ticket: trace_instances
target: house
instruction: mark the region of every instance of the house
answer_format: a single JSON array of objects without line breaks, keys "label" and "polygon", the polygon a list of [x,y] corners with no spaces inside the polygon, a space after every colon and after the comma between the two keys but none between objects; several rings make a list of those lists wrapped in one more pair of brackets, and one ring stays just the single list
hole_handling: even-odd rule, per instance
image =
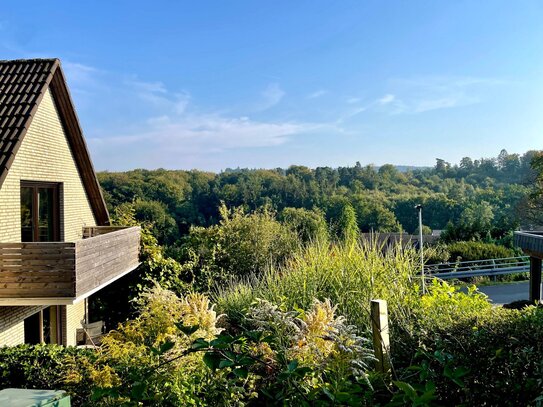
[{"label": "house", "polygon": [[26,60],[0,61],[0,346],[39,342],[76,345],[76,331],[89,322],[87,300],[92,294],[138,267],[140,232],[138,227],[123,228],[110,226],[110,219],[73,104],[67,87],[59,59],[33,59]]}]

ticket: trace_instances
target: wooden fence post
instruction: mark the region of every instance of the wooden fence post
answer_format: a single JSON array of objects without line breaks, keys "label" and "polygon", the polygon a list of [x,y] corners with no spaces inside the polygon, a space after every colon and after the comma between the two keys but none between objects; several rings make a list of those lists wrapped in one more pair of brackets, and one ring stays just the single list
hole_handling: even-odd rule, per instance
[{"label": "wooden fence post", "polygon": [[371,300],[371,314],[373,337],[373,344],[376,360],[377,358],[376,367],[377,371],[387,374],[390,373],[391,366],[390,363],[390,345],[389,332],[388,317],[387,302],[384,300]]}]

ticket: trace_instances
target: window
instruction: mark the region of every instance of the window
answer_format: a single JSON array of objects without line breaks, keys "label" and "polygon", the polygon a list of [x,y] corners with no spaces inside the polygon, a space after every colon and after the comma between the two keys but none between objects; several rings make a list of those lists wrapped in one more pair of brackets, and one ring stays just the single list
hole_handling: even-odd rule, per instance
[{"label": "window", "polygon": [[23,181],[21,184],[21,237],[23,242],[51,242],[60,240],[59,205],[59,184]]}]

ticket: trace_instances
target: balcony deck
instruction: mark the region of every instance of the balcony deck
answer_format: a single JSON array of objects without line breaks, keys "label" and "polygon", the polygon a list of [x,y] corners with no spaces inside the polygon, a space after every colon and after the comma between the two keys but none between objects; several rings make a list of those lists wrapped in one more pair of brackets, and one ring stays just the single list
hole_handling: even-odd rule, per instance
[{"label": "balcony deck", "polygon": [[72,304],[81,300],[135,269],[139,264],[140,227],[115,227],[105,226],[84,228],[83,239],[75,242],[27,243],[0,243],[0,305],[51,305]]}]

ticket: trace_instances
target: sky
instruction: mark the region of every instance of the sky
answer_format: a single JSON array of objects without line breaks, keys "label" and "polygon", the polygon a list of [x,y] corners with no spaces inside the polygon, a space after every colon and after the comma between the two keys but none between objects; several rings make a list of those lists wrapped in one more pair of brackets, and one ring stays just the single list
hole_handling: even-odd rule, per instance
[{"label": "sky", "polygon": [[40,1],[28,0],[0,8],[0,59],[60,57],[96,169],[113,171],[140,168],[196,169],[218,171],[228,168],[271,168],[297,165],[338,167],[360,163],[432,166],[437,157],[456,164],[464,155],[474,158],[495,156],[504,148],[511,153],[543,148],[543,1],[320,1],[219,1]]}]

